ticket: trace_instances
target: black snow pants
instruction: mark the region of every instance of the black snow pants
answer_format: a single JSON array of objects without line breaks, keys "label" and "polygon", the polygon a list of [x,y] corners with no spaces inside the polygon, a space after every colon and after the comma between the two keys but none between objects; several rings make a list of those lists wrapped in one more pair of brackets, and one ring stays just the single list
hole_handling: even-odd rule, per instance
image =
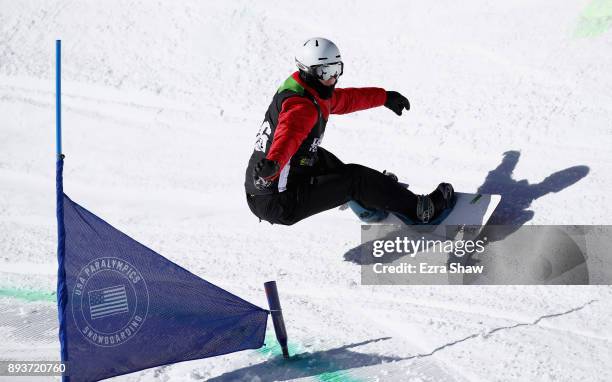
[{"label": "black snow pants", "polygon": [[291,225],[303,219],[323,211],[337,207],[351,200],[359,201],[365,207],[385,210],[402,214],[412,219],[416,219],[416,210],[417,196],[390,177],[380,172],[358,164],[345,164],[334,155],[319,146],[317,154],[317,162],[307,176],[300,178],[289,183],[285,191],[268,195],[253,195],[247,194],[247,202],[252,212],[261,219],[274,224]]}]

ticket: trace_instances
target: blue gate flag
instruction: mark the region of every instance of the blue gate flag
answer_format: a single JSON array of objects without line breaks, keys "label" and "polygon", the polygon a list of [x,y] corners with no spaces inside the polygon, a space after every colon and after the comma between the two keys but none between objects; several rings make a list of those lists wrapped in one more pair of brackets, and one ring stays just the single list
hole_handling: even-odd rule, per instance
[{"label": "blue gate flag", "polygon": [[156,366],[219,355],[246,349],[260,348],[264,341],[268,312],[200,278],[129,237],[73,201],[63,193],[62,179],[63,155],[57,161],[58,229],[59,236],[58,251],[58,303],[62,360],[68,363],[68,375],[63,381],[95,381]]}]

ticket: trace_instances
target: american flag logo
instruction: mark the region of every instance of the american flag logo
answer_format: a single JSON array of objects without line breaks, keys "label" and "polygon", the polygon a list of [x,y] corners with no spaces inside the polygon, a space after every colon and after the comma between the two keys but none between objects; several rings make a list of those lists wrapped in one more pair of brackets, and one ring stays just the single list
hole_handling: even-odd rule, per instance
[{"label": "american flag logo", "polygon": [[96,319],[118,314],[129,312],[126,290],[124,285],[118,285],[101,289],[95,290],[89,292],[89,302],[91,319]]}]

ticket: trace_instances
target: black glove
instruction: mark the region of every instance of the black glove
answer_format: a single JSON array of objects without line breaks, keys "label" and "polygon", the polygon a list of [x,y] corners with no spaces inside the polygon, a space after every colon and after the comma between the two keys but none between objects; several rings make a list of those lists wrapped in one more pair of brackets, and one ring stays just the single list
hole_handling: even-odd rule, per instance
[{"label": "black glove", "polygon": [[270,186],[273,180],[277,174],[279,170],[279,164],[275,161],[264,158],[255,164],[253,171],[253,181],[255,186],[258,190],[262,190]]},{"label": "black glove", "polygon": [[401,117],[403,109],[410,110],[410,105],[409,100],[398,92],[394,91],[386,91],[387,99],[384,106],[388,108],[394,112]]}]

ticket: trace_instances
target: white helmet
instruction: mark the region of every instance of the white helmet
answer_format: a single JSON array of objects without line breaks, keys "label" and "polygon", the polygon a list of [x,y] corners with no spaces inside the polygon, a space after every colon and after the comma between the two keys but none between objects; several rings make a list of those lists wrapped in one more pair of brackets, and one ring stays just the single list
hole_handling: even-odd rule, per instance
[{"label": "white helmet", "polygon": [[299,69],[315,77],[323,80],[327,80],[333,77],[338,78],[343,72],[343,64],[339,49],[333,42],[327,39],[319,37],[315,37],[307,40],[300,48],[295,57],[296,64]]}]

